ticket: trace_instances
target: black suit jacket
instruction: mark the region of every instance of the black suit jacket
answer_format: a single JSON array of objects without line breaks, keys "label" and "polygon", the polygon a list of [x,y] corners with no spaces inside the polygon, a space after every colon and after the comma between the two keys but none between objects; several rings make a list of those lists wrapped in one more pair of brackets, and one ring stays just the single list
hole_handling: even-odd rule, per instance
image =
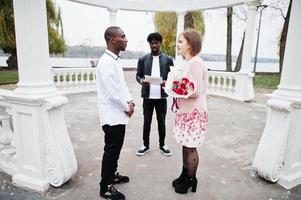
[{"label": "black suit jacket", "polygon": [[[144,79],[144,76],[147,75],[151,76],[152,69],[152,65],[153,59],[152,55],[149,53],[142,57],[138,60],[137,70],[136,77],[137,82],[141,84],[141,79]],[[162,77],[162,80],[167,80],[167,77],[170,70],[170,66],[173,66],[173,59],[165,54],[161,53],[159,56],[160,73],[160,77]],[[141,97],[145,98],[149,98],[149,93],[150,87],[149,85],[147,86],[142,86],[141,91]],[[161,87],[161,98],[163,97],[167,97],[167,95]]]}]

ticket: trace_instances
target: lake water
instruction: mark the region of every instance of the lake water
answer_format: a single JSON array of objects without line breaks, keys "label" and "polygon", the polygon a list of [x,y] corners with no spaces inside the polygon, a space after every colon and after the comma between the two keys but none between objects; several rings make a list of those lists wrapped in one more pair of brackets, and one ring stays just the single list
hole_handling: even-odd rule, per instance
[{"label": "lake water", "polygon": [[[50,60],[50,65],[53,67],[91,67],[91,61],[95,62],[96,64],[97,60],[96,58],[65,58],[51,57]],[[279,72],[279,67],[277,62],[271,63],[259,63],[261,62],[257,63],[256,72]],[[210,61],[205,61],[209,70],[225,70],[226,68],[226,63],[224,62]],[[136,68],[138,59],[121,59],[121,61],[126,68]],[[8,57],[0,57],[0,67],[5,67],[7,66],[6,61]],[[254,65],[252,62],[252,69]],[[235,66],[235,63],[233,63],[233,66]]]}]

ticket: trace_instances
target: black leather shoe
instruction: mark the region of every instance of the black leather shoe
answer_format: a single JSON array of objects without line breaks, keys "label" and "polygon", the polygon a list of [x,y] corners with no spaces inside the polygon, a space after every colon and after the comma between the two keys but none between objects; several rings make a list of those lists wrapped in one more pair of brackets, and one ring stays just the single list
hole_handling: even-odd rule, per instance
[{"label": "black leather shoe", "polygon": [[125,196],[120,192],[116,189],[115,189],[113,185],[108,185],[110,186],[106,186],[104,187],[102,186],[99,193],[102,198],[113,200],[125,200]]},{"label": "black leather shoe", "polygon": [[117,171],[115,174],[114,183],[125,183],[129,182],[129,177],[127,176],[120,175]]}]

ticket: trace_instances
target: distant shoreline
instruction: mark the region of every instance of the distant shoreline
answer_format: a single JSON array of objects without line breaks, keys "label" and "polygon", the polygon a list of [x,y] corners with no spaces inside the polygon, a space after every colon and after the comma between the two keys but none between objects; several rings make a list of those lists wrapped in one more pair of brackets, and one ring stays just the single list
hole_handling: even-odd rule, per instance
[{"label": "distant shoreline", "polygon": [[[87,58],[96,59],[100,57],[104,52],[107,48],[103,46],[90,46],[76,45],[74,46],[67,46],[67,51],[66,51],[64,56],[50,55],[51,58]],[[121,58],[126,59],[138,59],[144,55],[149,52],[139,51],[128,50],[120,52],[120,54]],[[222,54],[205,54],[201,53],[200,56],[204,61],[217,62],[225,62],[226,60],[226,55]],[[257,60],[258,63],[274,63],[279,62],[279,58],[274,58],[258,57]],[[236,56],[238,55],[232,56],[232,62],[236,62],[238,56]],[[4,57],[10,56],[6,54],[4,54],[0,50],[0,57],[6,56]],[[252,62],[254,62],[254,57],[252,57]],[[1,59],[0,61],[0,67],[1,65]]]},{"label": "distant shoreline", "polygon": [[[226,62],[226,55],[220,54],[200,54],[200,56],[204,61],[213,62]],[[86,57],[81,55],[73,56],[60,56],[50,55],[50,58],[57,58],[62,59],[60,58],[75,59],[92,59],[94,60],[99,58],[102,54],[99,56],[88,56]],[[258,63],[278,63],[280,59],[276,58],[270,58],[260,57],[256,59]],[[1,56],[0,54],[0,67],[2,66],[3,68],[3,60],[5,60],[6,61],[9,56],[9,55],[2,54]],[[130,56],[130,58],[127,56],[122,55],[121,57],[125,59],[138,59],[142,56]],[[232,56],[232,62],[236,62],[238,56]],[[252,58],[252,62],[253,64],[255,59],[253,56]]]},{"label": "distant shoreline", "polygon": [[[54,57],[50,57],[49,61],[49,65],[54,68],[81,68],[92,67],[92,62],[95,68],[98,58],[86,58]],[[256,72],[278,73],[279,71],[279,64],[276,59],[258,59],[258,61],[256,67]],[[226,63],[224,60],[220,59],[210,60],[211,57],[208,56],[204,58],[203,59],[207,66],[208,70],[217,71],[225,71],[226,69]],[[138,59],[127,59],[121,58],[120,60],[125,69],[136,69],[137,65]],[[6,61],[8,57],[0,57],[0,68],[5,69],[7,66]],[[236,64],[237,63],[233,60],[232,64],[232,68],[234,68]],[[254,67],[254,62],[250,63],[251,67]],[[215,54],[214,56],[216,58],[217,58]]]}]

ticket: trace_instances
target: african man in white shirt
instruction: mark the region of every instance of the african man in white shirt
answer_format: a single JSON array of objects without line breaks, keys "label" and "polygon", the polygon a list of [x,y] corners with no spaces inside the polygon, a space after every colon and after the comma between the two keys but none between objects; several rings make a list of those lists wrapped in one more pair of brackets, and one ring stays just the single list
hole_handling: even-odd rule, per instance
[{"label": "african man in white shirt", "polygon": [[118,161],[124,140],[126,125],[134,112],[134,105],[133,100],[125,81],[122,67],[118,56],[120,51],[124,51],[126,48],[128,40],[127,40],[124,32],[120,27],[112,26],[107,28],[104,35],[106,41],[107,47],[105,52],[98,61],[96,72],[97,92],[98,105],[100,122],[104,135],[104,139],[105,143],[101,171],[100,192],[100,196],[107,199],[120,200],[126,199],[122,193],[115,189],[113,185],[117,183],[125,183],[129,181],[129,177],[120,175],[117,171]]}]

